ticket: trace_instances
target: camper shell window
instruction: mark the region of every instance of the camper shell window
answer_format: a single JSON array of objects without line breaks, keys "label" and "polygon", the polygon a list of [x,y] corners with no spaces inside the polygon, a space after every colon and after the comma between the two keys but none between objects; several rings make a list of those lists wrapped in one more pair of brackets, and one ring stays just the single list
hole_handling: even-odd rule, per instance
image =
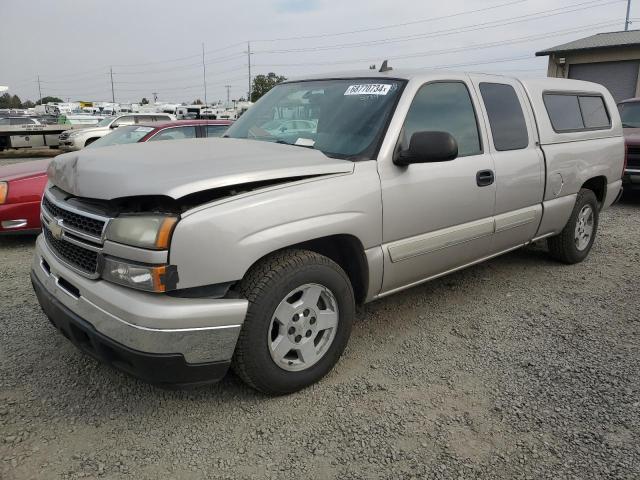
[{"label": "camper shell window", "polygon": [[556,133],[564,133],[607,129],[611,128],[611,120],[602,96],[598,94],[590,94],[560,93],[543,93],[543,100],[553,128]]}]

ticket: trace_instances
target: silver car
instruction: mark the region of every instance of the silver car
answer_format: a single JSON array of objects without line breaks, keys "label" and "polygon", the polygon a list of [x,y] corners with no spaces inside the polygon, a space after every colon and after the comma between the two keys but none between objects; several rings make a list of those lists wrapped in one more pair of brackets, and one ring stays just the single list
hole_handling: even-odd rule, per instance
[{"label": "silver car", "polygon": [[[561,79],[521,80],[508,77],[458,73],[385,71],[359,72],[287,82],[272,89],[228,130],[225,138],[139,144],[84,150],[59,156],[52,162],[42,206],[43,234],[38,238],[31,276],[38,299],[54,325],[77,346],[98,359],[155,384],[188,385],[222,379],[230,365],[247,384],[269,394],[288,394],[318,381],[336,364],[348,342],[356,304],[369,302],[545,238],[552,256],[565,264],[579,263],[587,256],[596,237],[599,214],[620,196],[624,153],[621,122],[611,95],[601,85]],[[312,120],[316,128],[299,133],[261,128],[266,122],[283,118]]]}]

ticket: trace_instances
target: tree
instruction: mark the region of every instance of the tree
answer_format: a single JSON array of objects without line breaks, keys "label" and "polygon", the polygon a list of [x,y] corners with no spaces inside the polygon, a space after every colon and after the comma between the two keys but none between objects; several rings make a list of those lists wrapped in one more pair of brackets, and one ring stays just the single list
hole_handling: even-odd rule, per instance
[{"label": "tree", "polygon": [[26,101],[22,103],[22,107],[25,108],[31,108],[35,107],[35,103],[30,100],[26,100]]},{"label": "tree", "polygon": [[273,72],[271,72],[266,75],[258,75],[254,78],[252,83],[251,100],[253,102],[255,102],[270,90],[276,85],[286,80],[286,77],[277,75]]},{"label": "tree", "polygon": [[5,94],[0,95],[0,108],[12,108],[10,107],[11,99],[11,95],[7,93],[3,93]]},{"label": "tree", "polygon": [[35,102],[36,105],[52,103],[63,103],[63,100],[57,97],[50,96],[46,96],[42,98],[42,101],[39,100]]},{"label": "tree", "polygon": [[145,97],[144,96],[140,102],[141,105],[145,105],[149,104],[149,100]]},{"label": "tree", "polygon": [[201,99],[197,99],[192,102],[192,105],[202,105],[204,104]]},{"label": "tree", "polygon": [[0,108],[22,108],[22,103],[20,99],[17,95],[13,95],[13,96],[8,93],[4,93],[3,95],[0,95]]},{"label": "tree", "polygon": [[22,108],[22,103],[20,99],[17,95],[13,95],[11,98],[10,103],[10,108]]}]

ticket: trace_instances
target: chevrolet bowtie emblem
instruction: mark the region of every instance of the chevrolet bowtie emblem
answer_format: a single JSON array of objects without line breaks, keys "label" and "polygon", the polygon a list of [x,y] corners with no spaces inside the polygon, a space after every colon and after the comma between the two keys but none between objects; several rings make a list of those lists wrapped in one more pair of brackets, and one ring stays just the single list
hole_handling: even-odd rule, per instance
[{"label": "chevrolet bowtie emblem", "polygon": [[55,239],[60,240],[62,237],[63,230],[62,227],[63,220],[61,219],[52,218],[48,223],[48,227],[52,235]]}]

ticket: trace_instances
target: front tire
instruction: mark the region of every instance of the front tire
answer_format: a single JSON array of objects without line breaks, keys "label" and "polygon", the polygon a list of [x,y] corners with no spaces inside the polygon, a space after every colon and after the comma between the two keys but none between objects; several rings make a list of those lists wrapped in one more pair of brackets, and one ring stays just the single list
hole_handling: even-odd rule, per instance
[{"label": "front tire", "polygon": [[295,392],[320,380],[332,369],[344,351],[350,335],[355,308],[354,293],[348,277],[342,268],[330,259],[317,253],[305,250],[292,249],[280,252],[268,257],[250,270],[240,284],[239,289],[242,295],[249,300],[248,311],[238,341],[232,364],[233,369],[245,383],[266,394],[279,395]]},{"label": "front tire", "polygon": [[551,256],[557,260],[567,264],[574,264],[583,261],[588,255],[591,249],[596,236],[599,218],[599,207],[597,199],[593,191],[586,189],[581,189],[578,194],[574,208],[567,224],[564,228],[561,233],[547,240],[548,245]]}]

